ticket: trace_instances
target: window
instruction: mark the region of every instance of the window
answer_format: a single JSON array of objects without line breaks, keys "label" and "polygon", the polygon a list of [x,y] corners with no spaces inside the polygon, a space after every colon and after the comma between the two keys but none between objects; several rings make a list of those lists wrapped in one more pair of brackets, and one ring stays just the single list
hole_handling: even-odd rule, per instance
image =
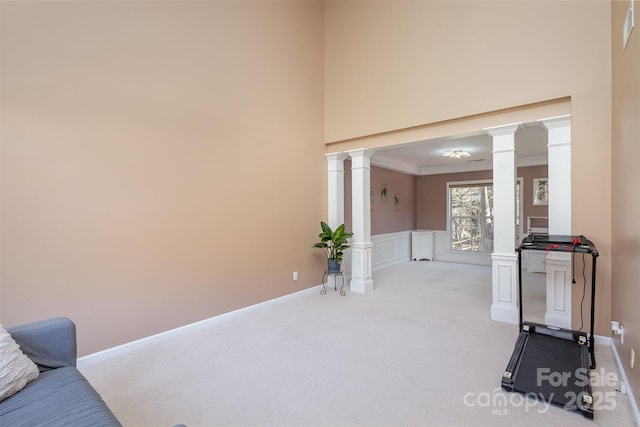
[{"label": "window", "polygon": [[473,184],[449,185],[449,218],[451,250],[458,251],[491,252],[493,248],[493,188],[490,182],[489,184]]},{"label": "window", "polygon": [[[468,183],[448,183],[449,227],[449,233],[450,249],[454,251],[466,251],[484,253],[491,253],[493,249],[494,234],[493,203],[493,186],[491,181],[480,181]],[[520,178],[516,186],[516,235],[518,239],[521,234],[520,207]]]}]

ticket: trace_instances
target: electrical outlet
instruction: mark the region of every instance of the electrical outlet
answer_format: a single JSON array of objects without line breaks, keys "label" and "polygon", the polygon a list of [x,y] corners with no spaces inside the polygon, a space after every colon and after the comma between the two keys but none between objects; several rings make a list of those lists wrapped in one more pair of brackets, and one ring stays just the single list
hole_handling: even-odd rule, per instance
[{"label": "electrical outlet", "polygon": [[635,353],[634,349],[631,349],[630,366],[633,371],[635,364]]},{"label": "electrical outlet", "polygon": [[294,281],[298,280],[298,273],[299,272],[295,271],[293,273],[293,279]]}]

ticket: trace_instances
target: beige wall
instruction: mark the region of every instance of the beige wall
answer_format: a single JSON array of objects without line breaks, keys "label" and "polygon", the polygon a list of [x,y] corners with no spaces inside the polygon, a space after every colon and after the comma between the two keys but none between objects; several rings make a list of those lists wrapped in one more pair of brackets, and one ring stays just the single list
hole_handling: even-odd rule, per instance
[{"label": "beige wall", "polygon": [[[2,170],[2,266],[0,290],[0,321],[7,325],[58,315],[70,316],[78,326],[81,355],[316,285],[323,270],[323,255],[311,248],[326,212],[326,164],[323,140],[323,6],[321,2],[76,2],[1,2]],[[292,271],[299,271],[299,281],[292,281]]]},{"label": "beige wall", "polygon": [[[640,239],[640,207],[638,193],[640,182],[640,170],[637,166],[640,162],[640,73],[640,2],[635,1],[635,27],[626,50],[622,49],[622,27],[629,3],[614,1],[612,5],[612,67],[613,71],[612,136],[612,182],[613,214],[612,231],[613,239],[612,252],[613,256],[612,273],[612,319],[622,323],[624,328],[624,344],[614,335],[614,341],[635,396],[637,405],[640,406]],[[630,370],[630,358],[631,348],[636,352],[636,366],[634,370]]]},{"label": "beige wall", "polygon": [[[527,1],[485,2],[367,2],[333,1],[325,4],[326,73],[325,100],[325,136],[333,151],[361,146],[373,146],[399,130],[426,130],[433,137],[453,135],[437,131],[451,129],[460,120],[479,123],[474,132],[487,126],[539,119],[549,116],[528,117],[526,111],[519,116],[519,107],[547,101],[569,99],[572,119],[572,232],[588,235],[599,247],[596,333],[609,335],[611,312],[611,46],[610,4],[606,2],[549,2]],[[496,111],[515,111],[510,121],[493,124],[490,113]],[[574,324],[579,321],[579,294],[574,292]]]},{"label": "beige wall", "polygon": [[608,93],[609,79],[608,53],[609,49],[609,5],[605,2],[475,1],[446,1],[404,2],[388,1],[362,2],[337,0],[326,3],[326,141],[337,141],[445,120],[567,96]]}]

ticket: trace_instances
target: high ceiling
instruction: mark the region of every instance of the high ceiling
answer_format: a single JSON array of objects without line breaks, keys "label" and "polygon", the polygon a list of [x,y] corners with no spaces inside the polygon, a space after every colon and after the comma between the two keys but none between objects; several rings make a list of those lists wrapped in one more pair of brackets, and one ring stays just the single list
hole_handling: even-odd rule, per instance
[{"label": "high ceiling", "polygon": [[[492,169],[492,137],[483,131],[472,135],[447,137],[416,142],[385,148],[378,148],[370,161],[374,165],[415,175],[426,175]],[[517,162],[518,166],[529,166],[547,164],[547,130],[542,124],[535,122],[522,125],[515,136]],[[469,153],[471,157],[459,159],[452,159],[443,157],[444,152],[460,149]]]}]

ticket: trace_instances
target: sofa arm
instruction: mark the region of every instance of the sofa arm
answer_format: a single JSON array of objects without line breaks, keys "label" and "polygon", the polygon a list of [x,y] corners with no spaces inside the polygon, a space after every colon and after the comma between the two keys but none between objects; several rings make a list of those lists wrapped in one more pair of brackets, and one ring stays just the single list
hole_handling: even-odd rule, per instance
[{"label": "sofa arm", "polygon": [[77,356],[76,329],[75,325],[69,318],[59,317],[6,328],[8,332],[28,357],[37,364],[41,372],[59,367],[75,367]]}]

